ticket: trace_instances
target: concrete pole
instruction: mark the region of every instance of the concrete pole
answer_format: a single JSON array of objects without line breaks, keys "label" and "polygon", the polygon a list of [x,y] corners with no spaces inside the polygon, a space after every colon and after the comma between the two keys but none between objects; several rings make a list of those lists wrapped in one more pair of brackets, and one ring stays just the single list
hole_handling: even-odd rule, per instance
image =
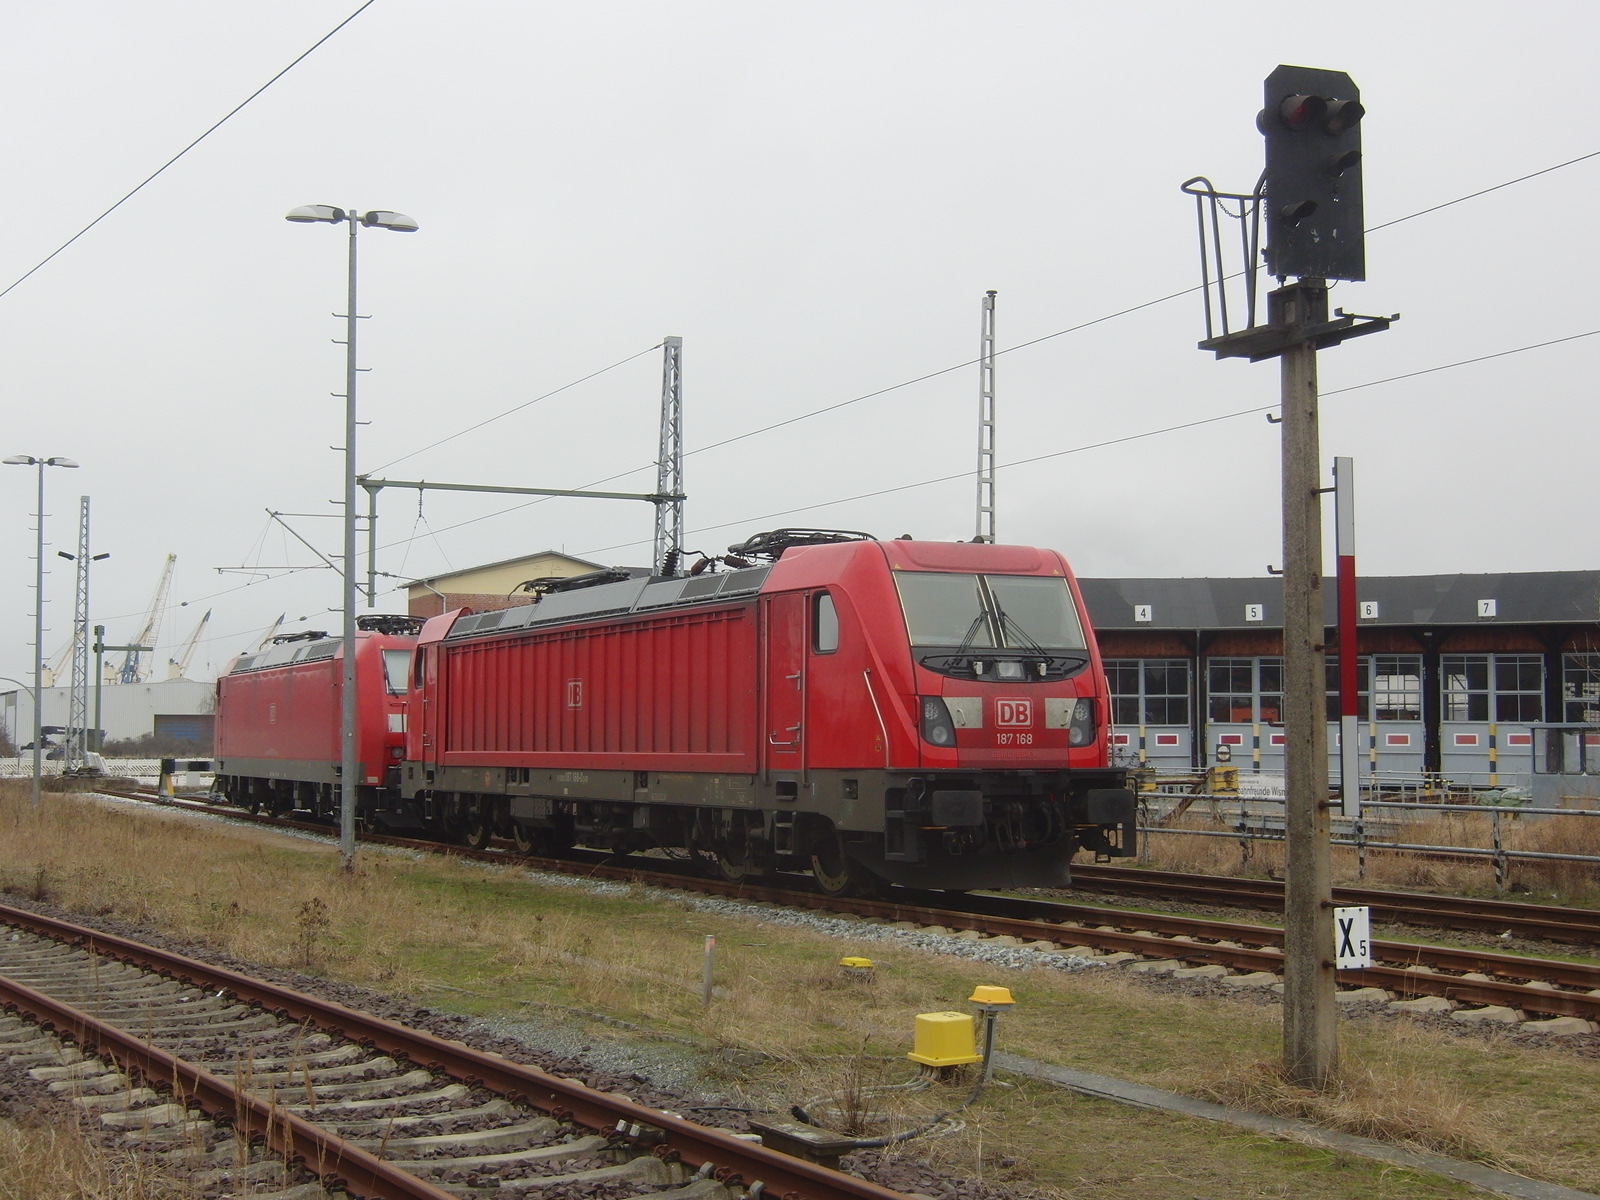
[{"label": "concrete pole", "polygon": [[93,627],[95,664],[93,732],[90,736],[93,750],[97,753],[103,752],[102,700],[103,670],[103,640],[106,628],[102,625],[97,625]]},{"label": "concrete pole", "polygon": [[[1337,1059],[1325,672],[1316,343],[1300,340],[1281,353],[1284,576],[1284,696],[1287,870],[1285,895],[1284,1010],[1284,1071],[1294,1085],[1322,1090],[1336,1073]],[[1327,289],[1322,280],[1303,280],[1273,292],[1272,323],[1296,332],[1327,321]]]},{"label": "concrete pole", "polygon": [[42,747],[42,687],[43,665],[42,638],[43,631],[44,529],[44,476],[46,460],[40,458],[37,463],[35,610],[35,628],[33,686],[33,737],[31,803],[35,811],[41,807]]}]

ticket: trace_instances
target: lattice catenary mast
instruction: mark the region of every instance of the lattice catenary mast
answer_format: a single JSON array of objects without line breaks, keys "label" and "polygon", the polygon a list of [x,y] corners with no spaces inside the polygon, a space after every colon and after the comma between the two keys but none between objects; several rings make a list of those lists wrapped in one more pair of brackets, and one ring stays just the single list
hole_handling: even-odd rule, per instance
[{"label": "lattice catenary mast", "polygon": [[668,336],[663,339],[664,353],[654,546],[653,568],[666,574],[675,573],[674,566],[683,546],[682,387],[682,337]]},{"label": "lattice catenary mast", "polygon": [[995,488],[995,290],[988,290],[985,295],[982,306],[982,327],[980,357],[980,395],[979,450],[977,478],[977,516],[976,541],[994,543],[996,539]]},{"label": "lattice catenary mast", "polygon": [[89,630],[90,498],[83,495],[80,499],[79,537],[77,550],[72,652],[70,674],[68,729],[66,740],[65,765],[69,771],[83,767],[86,762],[88,732]]}]

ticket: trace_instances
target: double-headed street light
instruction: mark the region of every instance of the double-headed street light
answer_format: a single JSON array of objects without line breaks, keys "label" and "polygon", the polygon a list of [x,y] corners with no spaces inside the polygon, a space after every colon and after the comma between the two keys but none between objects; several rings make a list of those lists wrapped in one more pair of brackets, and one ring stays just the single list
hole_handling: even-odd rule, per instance
[{"label": "double-headed street light", "polygon": [[[354,867],[356,798],[362,782],[357,750],[356,666],[356,503],[357,481],[355,456],[357,413],[356,405],[357,359],[357,232],[363,226],[402,232],[418,231],[417,221],[403,214],[382,209],[361,213],[326,205],[308,205],[295,208],[285,216],[290,222],[349,224],[347,308],[343,536],[343,667],[341,717],[340,820],[340,854],[346,871]],[[378,763],[377,770],[385,770],[386,764]]]},{"label": "double-headed street light", "polygon": [[13,455],[1,460],[6,465],[32,466],[37,468],[37,499],[35,513],[36,519],[35,628],[33,688],[32,704],[34,721],[33,740],[32,805],[36,810],[41,805],[42,748],[42,689],[43,661],[42,646],[43,624],[44,523],[44,475],[46,467],[76,468],[80,465],[74,460],[63,457],[40,458],[26,455]]}]

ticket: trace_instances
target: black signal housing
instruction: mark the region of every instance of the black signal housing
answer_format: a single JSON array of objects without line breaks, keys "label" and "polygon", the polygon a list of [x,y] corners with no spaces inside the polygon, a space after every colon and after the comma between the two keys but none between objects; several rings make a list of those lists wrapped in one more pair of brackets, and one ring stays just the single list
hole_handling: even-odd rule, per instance
[{"label": "black signal housing", "polygon": [[1365,113],[1356,86],[1346,73],[1284,64],[1265,80],[1263,108],[1257,122],[1267,147],[1263,210],[1267,229],[1266,263],[1270,272],[1279,277],[1365,280],[1364,223],[1362,196],[1361,124]]}]

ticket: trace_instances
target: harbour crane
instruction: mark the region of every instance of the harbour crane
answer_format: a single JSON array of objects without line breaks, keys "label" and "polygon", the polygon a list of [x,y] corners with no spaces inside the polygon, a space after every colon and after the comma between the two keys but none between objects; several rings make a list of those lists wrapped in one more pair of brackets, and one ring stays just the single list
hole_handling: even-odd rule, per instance
[{"label": "harbour crane", "polygon": [[287,613],[282,613],[274,622],[260,641],[256,648],[257,652],[262,651],[272,644],[274,638],[283,625]]},{"label": "harbour crane", "polygon": [[184,679],[198,643],[204,630],[212,615],[212,611],[208,609],[188,639],[177,657],[169,659],[168,679]]},{"label": "harbour crane", "polygon": [[[177,555],[168,553],[144,627],[139,634],[129,645],[139,647],[153,647],[163,616]],[[141,683],[149,673],[143,668],[141,650],[128,649],[117,675],[119,684]]]}]

